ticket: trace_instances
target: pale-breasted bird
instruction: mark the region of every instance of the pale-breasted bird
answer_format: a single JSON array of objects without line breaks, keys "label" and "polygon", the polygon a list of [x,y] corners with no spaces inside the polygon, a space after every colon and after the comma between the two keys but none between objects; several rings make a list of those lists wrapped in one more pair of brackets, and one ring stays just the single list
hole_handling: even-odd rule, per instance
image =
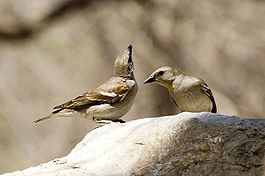
[{"label": "pale-breasted bird", "polygon": [[134,66],[132,58],[132,45],[129,45],[125,52],[117,57],[114,66],[114,73],[113,77],[106,82],[95,89],[89,92],[87,92],[63,104],[54,107],[55,110],[49,115],[33,122],[36,123],[46,119],[57,117],[82,117],[92,119],[97,121],[106,120],[121,122],[123,121],[120,118],[128,112],[131,107],[133,103],[138,89],[136,81],[134,75]]},{"label": "pale-breasted bird", "polygon": [[180,111],[185,112],[183,111],[190,112],[206,112],[204,111],[216,113],[217,109],[215,101],[212,92],[206,83],[201,79],[193,76],[189,76],[184,74],[172,67],[165,66],[160,68],[159,68],[150,75],[144,82],[144,84],[153,82],[162,86],[168,89],[170,98],[178,107]]}]

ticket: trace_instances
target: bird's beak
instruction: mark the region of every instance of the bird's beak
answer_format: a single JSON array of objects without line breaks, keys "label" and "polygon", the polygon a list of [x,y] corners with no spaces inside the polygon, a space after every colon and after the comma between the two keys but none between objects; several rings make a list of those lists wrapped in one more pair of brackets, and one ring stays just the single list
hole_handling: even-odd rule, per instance
[{"label": "bird's beak", "polygon": [[145,80],[144,83],[144,84],[149,83],[151,83],[157,80],[155,78],[150,76],[150,77]]}]

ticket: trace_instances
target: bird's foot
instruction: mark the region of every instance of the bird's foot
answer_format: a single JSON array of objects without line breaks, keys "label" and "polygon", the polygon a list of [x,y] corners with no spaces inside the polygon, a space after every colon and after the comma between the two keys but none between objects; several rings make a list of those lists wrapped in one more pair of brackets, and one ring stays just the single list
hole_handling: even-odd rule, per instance
[{"label": "bird's foot", "polygon": [[117,122],[121,123],[125,123],[127,122],[121,119],[116,119],[118,120],[111,120],[116,123]]},{"label": "bird's foot", "polygon": [[94,120],[95,122],[103,125],[114,123],[110,120]]},{"label": "bird's foot", "polygon": [[107,120],[100,118],[93,117],[93,121],[95,121],[95,122],[100,124],[100,126],[104,126],[104,125],[112,123],[112,121],[111,120]]},{"label": "bird's foot", "polygon": [[96,118],[93,118],[93,122],[94,121],[97,123],[104,125],[114,123],[118,123],[116,122],[122,123],[124,123],[127,122],[121,119],[113,120],[108,119],[110,120],[106,119]]}]

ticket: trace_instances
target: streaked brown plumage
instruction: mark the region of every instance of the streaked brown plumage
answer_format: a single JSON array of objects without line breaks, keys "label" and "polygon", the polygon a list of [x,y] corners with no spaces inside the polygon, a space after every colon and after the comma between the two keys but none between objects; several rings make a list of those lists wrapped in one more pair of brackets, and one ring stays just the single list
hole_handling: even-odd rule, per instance
[{"label": "streaked brown plumage", "polygon": [[135,96],[137,92],[137,84],[133,72],[134,69],[132,57],[132,46],[130,45],[125,52],[118,56],[115,62],[114,67],[114,76],[106,82],[97,88],[89,92],[87,92],[67,102],[60,105],[54,107],[55,110],[49,116],[33,121],[36,123],[41,121],[47,119],[54,117],[63,117],[67,116],[74,117],[83,117],[92,119],[97,120],[108,120],[119,121],[119,118],[126,114],[132,106]]},{"label": "streaked brown plumage", "polygon": [[[129,89],[127,85],[125,80],[121,78],[120,80],[116,77],[112,78],[107,82],[103,85],[96,89],[90,92],[87,92],[67,102],[60,105],[54,107],[54,109],[58,109],[52,112],[56,113],[64,109],[74,109],[76,110],[86,108],[92,105],[97,105],[106,103],[111,104],[117,103],[119,101],[125,96]],[[116,94],[116,95],[112,97],[99,93],[103,91],[107,93],[112,93]],[[111,85],[115,85],[114,87]]]}]

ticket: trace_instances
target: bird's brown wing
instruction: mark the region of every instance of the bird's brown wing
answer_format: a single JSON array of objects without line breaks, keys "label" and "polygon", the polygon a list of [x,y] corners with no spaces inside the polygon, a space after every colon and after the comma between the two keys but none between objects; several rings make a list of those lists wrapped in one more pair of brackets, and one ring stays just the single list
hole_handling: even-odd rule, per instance
[{"label": "bird's brown wing", "polygon": [[200,79],[200,86],[202,90],[202,92],[203,90],[212,102],[213,105],[212,108],[211,112],[214,113],[218,112],[217,111],[217,108],[214,97],[213,96],[212,92],[206,83]]},{"label": "bird's brown wing", "polygon": [[108,87],[107,84],[104,89],[97,89],[93,91],[85,93],[84,94],[73,99],[63,104],[62,104],[55,107],[53,108],[58,110],[53,111],[53,113],[56,113],[64,109],[75,109],[75,110],[87,108],[88,107],[94,105],[105,104],[103,103],[113,104],[123,99],[126,95],[129,89],[125,84],[115,84]]}]

